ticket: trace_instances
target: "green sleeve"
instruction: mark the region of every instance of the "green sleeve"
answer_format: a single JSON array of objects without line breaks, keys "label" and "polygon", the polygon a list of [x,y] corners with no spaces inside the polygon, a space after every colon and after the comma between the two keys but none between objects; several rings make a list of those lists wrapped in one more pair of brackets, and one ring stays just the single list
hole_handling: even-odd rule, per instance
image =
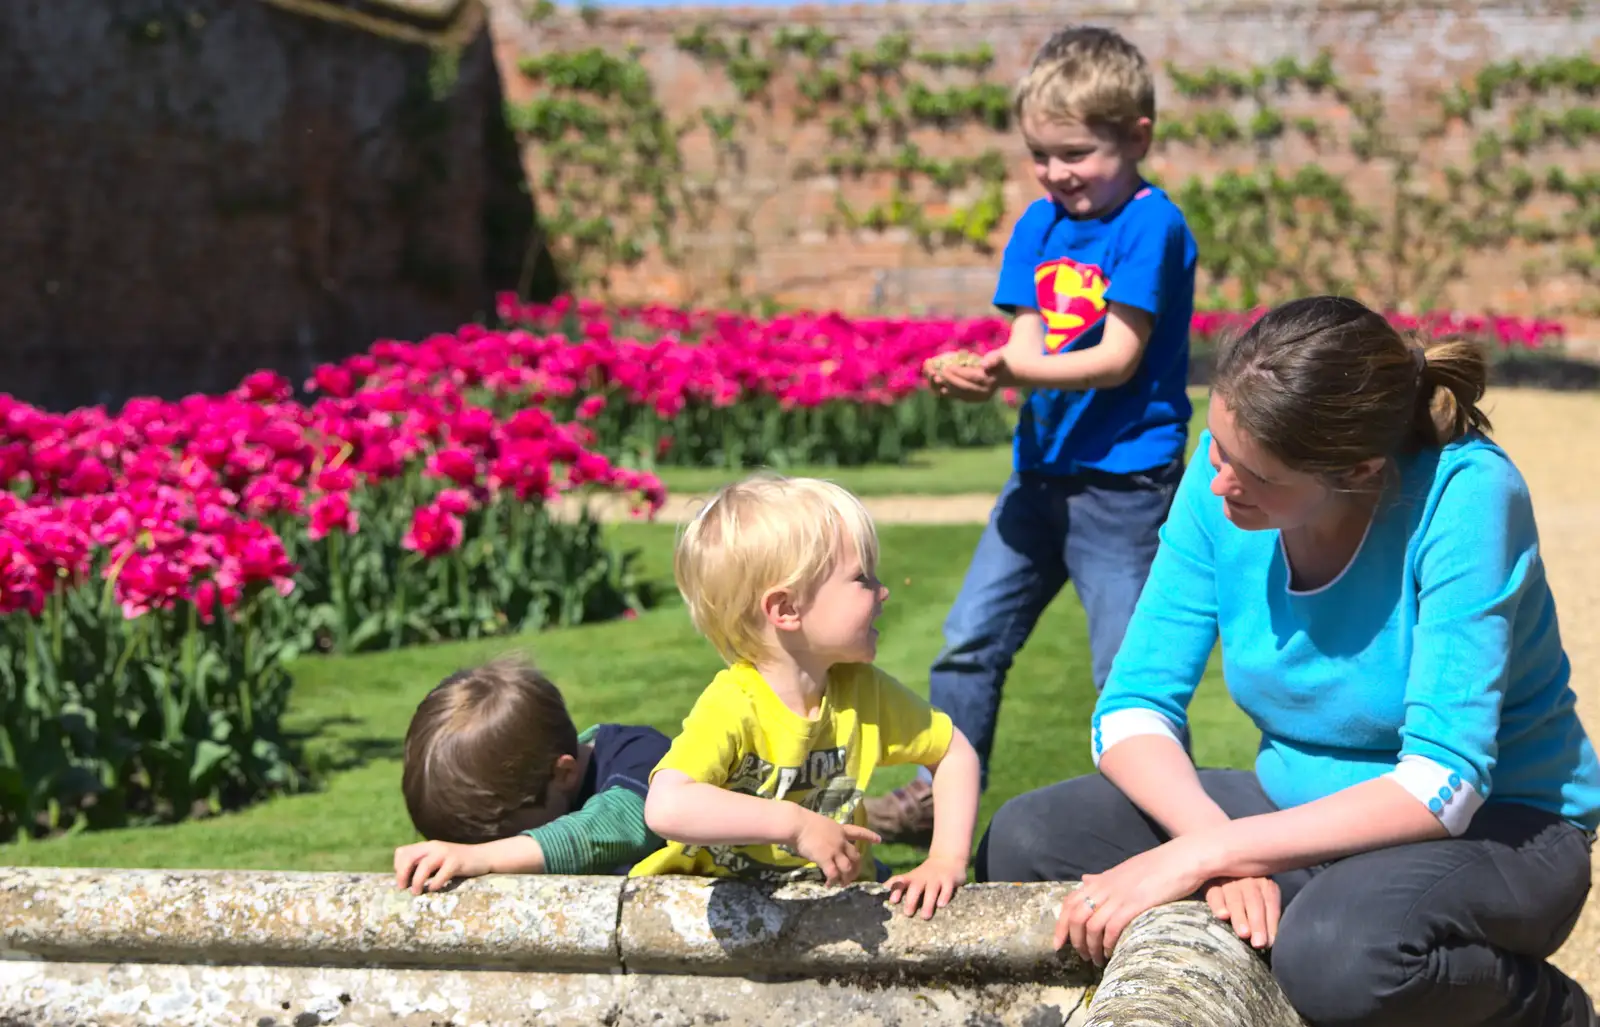
[{"label": "green sleeve", "polygon": [[618,868],[628,866],[664,846],[664,842],[647,828],[644,817],[644,799],[632,790],[614,786],[594,796],[579,809],[556,819],[549,824],[524,832],[540,843],[546,873],[576,875],[609,874]]}]

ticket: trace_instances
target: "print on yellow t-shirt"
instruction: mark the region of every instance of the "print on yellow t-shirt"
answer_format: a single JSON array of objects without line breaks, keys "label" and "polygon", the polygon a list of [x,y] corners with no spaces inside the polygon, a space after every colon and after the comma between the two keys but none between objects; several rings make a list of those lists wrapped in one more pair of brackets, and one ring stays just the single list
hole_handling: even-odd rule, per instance
[{"label": "print on yellow t-shirt", "polygon": [[[697,700],[669,751],[652,772],[673,768],[697,781],[744,794],[796,803],[838,822],[866,825],[861,800],[876,767],[908,763],[933,764],[943,757],[952,736],[951,719],[890,676],[868,664],[839,664],[830,671],[826,692],[816,718],[809,720],[786,707],[751,664],[741,663],[720,672]],[[630,876],[673,874],[728,876],[771,882],[824,879],[818,868],[783,845],[698,845],[671,843],[635,864]],[[870,880],[874,868],[870,843],[860,843],[862,877]]]}]

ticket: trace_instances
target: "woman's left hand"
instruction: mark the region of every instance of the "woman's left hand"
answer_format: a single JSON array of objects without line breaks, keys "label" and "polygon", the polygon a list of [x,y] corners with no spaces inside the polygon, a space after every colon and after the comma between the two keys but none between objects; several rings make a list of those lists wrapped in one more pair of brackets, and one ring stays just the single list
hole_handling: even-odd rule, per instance
[{"label": "woman's left hand", "polygon": [[1181,837],[1129,859],[1103,873],[1083,876],[1081,887],[1064,899],[1053,939],[1058,950],[1069,940],[1080,956],[1102,967],[1124,929],[1138,915],[1156,906],[1193,896],[1212,875],[1207,873],[1193,844]]}]

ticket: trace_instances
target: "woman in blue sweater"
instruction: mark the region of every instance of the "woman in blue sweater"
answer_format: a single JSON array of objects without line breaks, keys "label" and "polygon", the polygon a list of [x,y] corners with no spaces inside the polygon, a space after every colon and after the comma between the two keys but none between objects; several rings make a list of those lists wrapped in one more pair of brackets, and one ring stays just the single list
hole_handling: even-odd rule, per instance
[{"label": "woman in blue sweater", "polygon": [[[1536,1027],[1598,1022],[1585,991],[1547,961],[1572,929],[1590,889],[1590,849],[1600,817],[1600,764],[1577,716],[1528,489],[1509,457],[1486,436],[1484,354],[1464,343],[1409,344],[1378,314],[1348,298],[1316,297],[1278,306],[1219,354],[1201,453],[1185,473],[1150,575],[1092,720],[1096,773],[1018,796],[998,811],[979,851],[980,880],[1083,880],[1061,911],[1056,940],[1101,963],[1129,921],[1152,906],[1201,894],[1243,939],[1270,951],[1274,975],[1311,1025]],[[1187,708],[1218,638],[1229,692],[1262,732],[1254,771],[1197,770],[1187,753]]]}]

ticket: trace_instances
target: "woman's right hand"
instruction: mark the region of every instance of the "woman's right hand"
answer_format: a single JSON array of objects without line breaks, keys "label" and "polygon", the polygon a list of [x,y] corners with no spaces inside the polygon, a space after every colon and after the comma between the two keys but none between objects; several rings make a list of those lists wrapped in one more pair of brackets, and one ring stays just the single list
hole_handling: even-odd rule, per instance
[{"label": "woman's right hand", "polygon": [[1238,935],[1258,949],[1270,947],[1274,943],[1281,913],[1281,897],[1277,883],[1267,876],[1213,880],[1205,888],[1205,898],[1213,913],[1218,919],[1230,922]]}]

